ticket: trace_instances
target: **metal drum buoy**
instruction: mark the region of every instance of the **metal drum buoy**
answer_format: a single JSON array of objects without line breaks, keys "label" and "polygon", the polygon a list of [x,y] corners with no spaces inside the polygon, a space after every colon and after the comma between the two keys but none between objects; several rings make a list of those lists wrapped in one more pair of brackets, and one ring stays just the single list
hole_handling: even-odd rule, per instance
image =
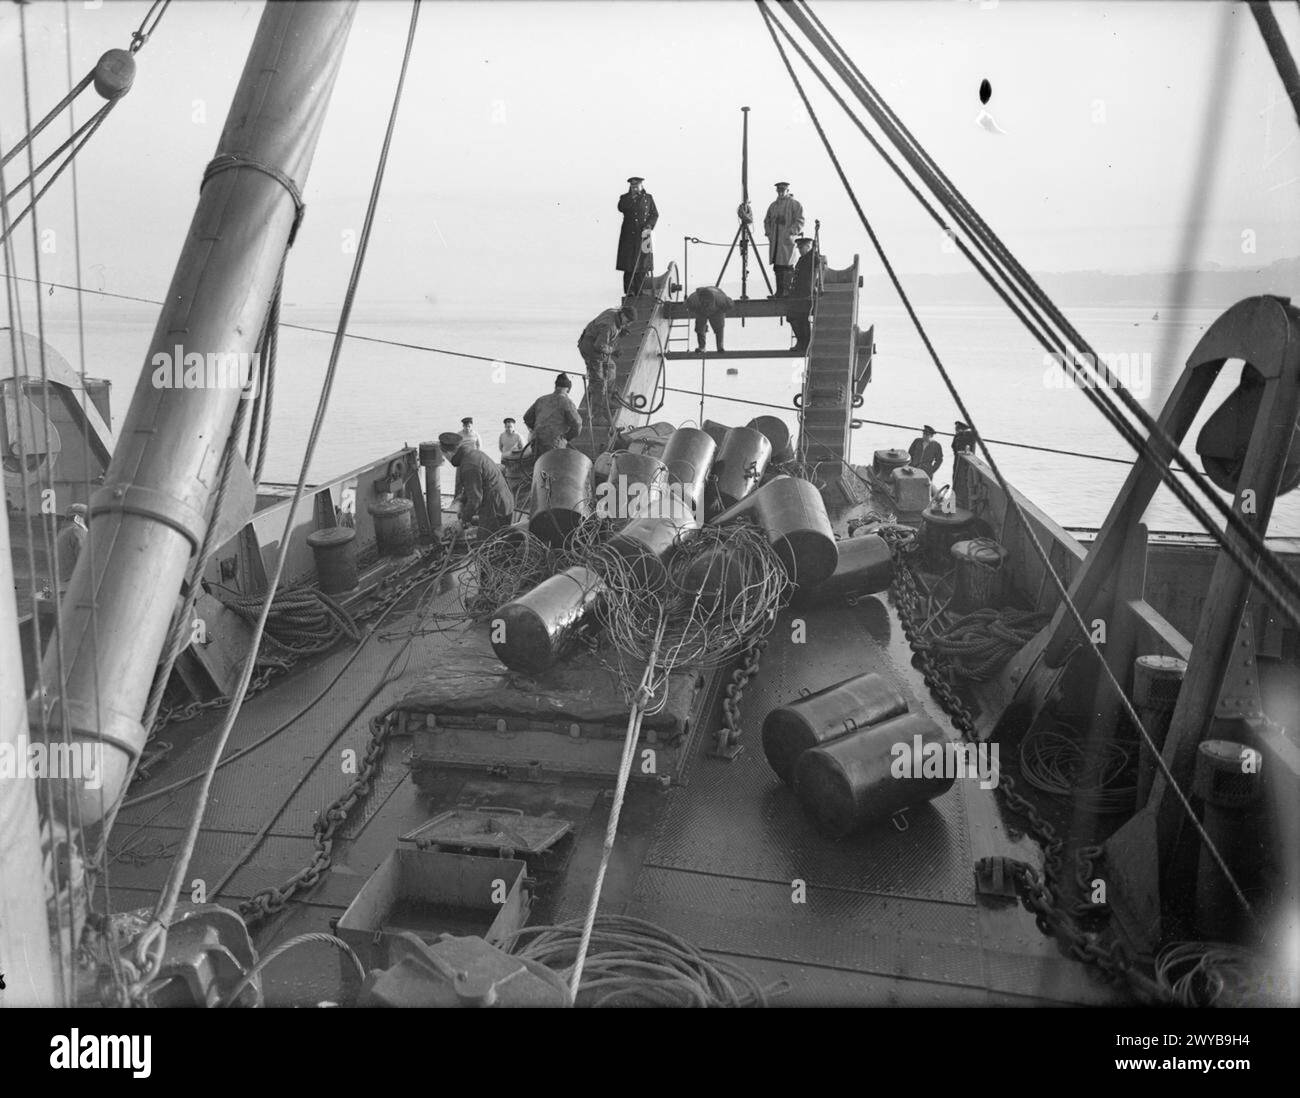
[{"label": "metal drum buoy", "polygon": [[716,449],[715,441],[707,432],[698,429],[682,427],[677,429],[669,438],[660,457],[667,467],[670,482],[680,485],[682,490],[698,507],[697,513],[702,520],[705,496],[704,489]]},{"label": "metal drum buoy", "polygon": [[954,543],[949,551],[956,568],[956,579],[954,593],[954,608],[961,613],[970,613],[976,610],[997,607],[1002,599],[1002,569],[1007,557],[1007,551],[991,538],[975,538]]},{"label": "metal drum buoy", "polygon": [[906,713],[908,705],[901,693],[879,673],[866,673],[830,686],[770,711],[762,724],[762,744],[769,765],[784,783],[792,782],[796,765],[803,752],[824,742]]},{"label": "metal drum buoy", "polygon": [[667,579],[666,563],[678,546],[695,535],[701,527],[692,519],[657,518],[633,520],[609,539],[605,546],[629,561],[636,581],[655,590],[662,588]]},{"label": "metal drum buoy", "polygon": [[606,488],[603,493],[607,502],[601,507],[598,493],[598,508],[604,516],[615,520],[615,528],[619,528],[634,520],[661,517],[660,503],[668,486],[668,469],[659,458],[644,454],[621,451],[613,454]]},{"label": "metal drum buoy", "polygon": [[910,455],[908,451],[899,449],[885,449],[874,451],[872,469],[874,473],[887,483],[894,469],[910,465]]},{"label": "metal drum buoy", "polygon": [[597,573],[584,567],[573,567],[544,581],[522,596],[500,607],[489,621],[494,652],[507,667],[536,674],[550,668],[563,654],[582,621],[604,592],[603,584]]},{"label": "metal drum buoy", "polygon": [[591,460],[581,451],[570,448],[548,450],[534,465],[532,486],[533,509],[530,520],[530,532],[555,547],[562,545],[565,537],[592,513],[591,481],[593,468]]},{"label": "metal drum buoy", "polygon": [[793,460],[794,454],[789,428],[785,422],[777,416],[757,416],[747,424],[748,427],[760,431],[767,437],[772,449],[769,464],[780,464]]},{"label": "metal drum buoy", "polygon": [[404,557],[414,552],[413,502],[402,497],[392,497],[368,504],[367,510],[373,519],[379,556]]},{"label": "metal drum buoy", "polygon": [[952,566],[950,551],[954,543],[974,537],[974,514],[969,510],[954,506],[946,510],[939,504],[933,503],[922,511],[922,524],[919,537],[923,565],[927,571],[940,574],[946,573]]},{"label": "metal drum buoy", "polygon": [[893,581],[893,558],[888,545],[878,534],[868,534],[836,541],[838,562],[835,571],[828,579],[812,587],[800,584],[791,603],[797,606],[825,604],[856,598],[886,590]]},{"label": "metal drum buoy", "polygon": [[721,447],[724,438],[730,428],[725,425],[713,420],[705,420],[701,428],[714,440],[716,446]]},{"label": "metal drum buoy", "polygon": [[792,581],[803,585],[814,586],[829,578],[835,571],[839,559],[834,536],[822,497],[813,484],[800,478],[781,475],[766,483],[712,521],[722,524],[742,515],[752,516],[763,530],[785,566]]},{"label": "metal drum buoy", "polygon": [[[1188,665],[1186,661],[1176,657],[1149,654],[1137,657],[1134,664],[1132,700],[1143,726],[1158,749],[1162,750]],[[1150,793],[1157,770],[1151,750],[1144,739],[1139,742],[1139,750],[1136,803],[1139,808],[1144,805]]]},{"label": "metal drum buoy", "polygon": [[356,588],[358,584],[358,574],[353,545],[356,534],[355,528],[336,526],[314,531],[306,539],[313,552],[316,573],[321,592],[331,595],[345,593]]},{"label": "metal drum buoy", "polygon": [[758,486],[771,455],[772,446],[766,435],[754,428],[740,427],[728,431],[717,451],[713,463],[712,470],[721,504],[721,509],[732,506]]},{"label": "metal drum buoy", "polygon": [[[946,762],[947,740],[941,728],[922,714],[907,714],[820,744],[801,753],[795,766],[793,785],[797,798],[818,829],[831,838],[842,838],[869,823],[887,819],[903,808],[920,804],[944,794],[955,781],[948,765],[937,768],[947,776],[925,777],[925,753],[940,752]],[[895,776],[896,761],[905,761],[911,776]]]}]

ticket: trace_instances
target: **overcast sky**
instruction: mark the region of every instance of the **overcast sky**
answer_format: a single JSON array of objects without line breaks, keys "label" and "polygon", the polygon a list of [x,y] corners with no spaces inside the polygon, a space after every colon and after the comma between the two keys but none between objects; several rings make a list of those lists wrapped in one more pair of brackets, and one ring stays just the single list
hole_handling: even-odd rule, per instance
[{"label": "overcast sky", "polygon": [[[730,240],[739,193],[740,105],[751,106],[751,193],[761,217],[775,179],[789,179],[809,218],[820,218],[825,252],[840,267],[870,247],[752,3],[751,2],[425,2],[361,299],[483,305],[604,300],[619,285],[613,267],[619,217],[614,206],[629,174],[643,174],[662,214],[655,240],[660,261],[681,256],[683,235]],[[933,156],[1032,271],[1168,269],[1179,253],[1203,132],[1216,47],[1226,37],[1233,42],[1232,78],[1198,262],[1238,266],[1300,254],[1300,150],[1296,124],[1248,10],[1211,3],[937,0],[927,3],[818,1],[814,8]],[[85,280],[95,287],[158,298],[165,290],[263,5],[241,0],[177,0],[140,56],[136,85],[79,159]],[[306,193],[309,214],[289,264],[286,299],[303,304],[338,301],[352,260],[340,241],[360,223],[401,56],[410,4],[393,0],[365,0],[360,7]],[[26,9],[36,118],[65,92],[65,19],[71,22],[74,68],[80,75],[109,47],[125,46],[147,3],[73,0]],[[929,221],[822,92],[815,99],[865,206],[902,271],[958,270]],[[24,129],[17,6],[0,6],[0,140],[6,149]],[[68,175],[42,204],[42,227],[56,229],[56,251],[44,260],[46,278],[73,281]],[[976,125],[980,79],[993,85],[989,109],[1001,135]],[[1300,44],[1300,13],[1292,3],[1274,8],[1290,41]],[[37,148],[42,155],[68,134],[61,120]],[[1241,234],[1250,230],[1258,251],[1243,254]],[[79,119],[94,107],[90,91],[78,103]],[[20,249],[25,274],[31,266],[29,242]]]}]

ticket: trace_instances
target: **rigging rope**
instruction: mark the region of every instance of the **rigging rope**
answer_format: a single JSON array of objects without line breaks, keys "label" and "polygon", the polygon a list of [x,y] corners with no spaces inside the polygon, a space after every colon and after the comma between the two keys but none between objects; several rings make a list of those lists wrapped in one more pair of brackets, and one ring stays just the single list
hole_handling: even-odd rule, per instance
[{"label": "rigging rope", "polygon": [[[803,9],[827,41],[824,57],[832,46],[842,57],[827,58],[847,85],[853,86],[849,72],[859,81],[858,97],[882,129],[947,209],[968,232],[987,259],[991,250],[1005,269],[1001,273],[1022,303],[1026,292],[1065,337],[1063,350],[1054,349],[1015,307],[960,240],[948,233],[982,276],[1052,355],[1058,366],[1079,376],[1079,387],[1135,449],[1147,458],[1178,500],[1219,543],[1233,562],[1265,592],[1292,623],[1300,629],[1300,582],[1267,547],[1258,531],[1223,500],[1167,433],[1134,398],[952,184],[804,2],[786,5],[792,10]],[[896,167],[786,29],[768,11],[763,0],[756,0],[775,42],[774,26],[778,27],[856,125],[897,173]],[[1202,506],[1173,474],[1172,461],[1179,460],[1189,478],[1224,518],[1227,524],[1261,558],[1252,560],[1232,538],[1215,524]],[[1111,403],[1106,391],[1112,388],[1131,415],[1150,433],[1145,440]],[[1099,375],[1103,385],[1085,373],[1081,363]],[[1278,583],[1296,599],[1294,603],[1282,596]],[[1270,576],[1262,574],[1260,561]]]},{"label": "rigging rope", "polygon": [[1234,895],[1253,923],[1258,923],[1254,911],[1219,850],[1203,827],[1185,794],[1179,786],[1092,636],[1068,590],[1029,522],[978,431],[976,423],[928,336],[839,162],[836,155],[776,33],[773,19],[762,0],[756,0],[770,36],[857,214],[889,278],[963,419],[977,434],[977,442],[989,467],[1058,593],[1063,606],[1114,692],[1127,716],[1147,744],[1157,765],[1202,841],[1229,883]]}]

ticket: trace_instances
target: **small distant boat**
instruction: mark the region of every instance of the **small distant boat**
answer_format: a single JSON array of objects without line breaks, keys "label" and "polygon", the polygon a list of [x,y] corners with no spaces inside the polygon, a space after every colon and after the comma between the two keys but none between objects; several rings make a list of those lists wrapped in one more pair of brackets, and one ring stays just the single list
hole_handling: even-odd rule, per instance
[{"label": "small distant boat", "polygon": [[1154,321],[1158,321],[1160,318],[1159,313],[1157,310],[1153,315],[1151,319]]},{"label": "small distant boat", "polygon": [[726,371],[727,376],[738,376],[738,368],[734,367],[728,367]]}]

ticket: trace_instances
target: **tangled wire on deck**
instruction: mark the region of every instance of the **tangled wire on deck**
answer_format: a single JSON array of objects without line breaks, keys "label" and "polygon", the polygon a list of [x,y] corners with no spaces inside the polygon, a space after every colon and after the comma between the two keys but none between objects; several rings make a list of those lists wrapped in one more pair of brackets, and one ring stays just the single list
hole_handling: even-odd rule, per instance
[{"label": "tangled wire on deck", "polygon": [[[767,1006],[770,997],[787,989],[783,984],[764,988],[751,975],[724,961],[706,957],[699,949],[654,924],[627,916],[601,915],[596,918],[576,1005],[589,1006],[621,1005],[727,1007]],[[535,961],[561,974],[573,968],[582,931],[582,919],[557,925],[524,928],[503,944],[513,955]]]},{"label": "tangled wire on deck", "polygon": [[1187,942],[1171,942],[1161,951],[1155,960],[1155,980],[1177,1004],[1190,1007],[1223,1006],[1295,1006],[1300,995],[1294,973],[1279,972],[1280,965],[1270,965],[1266,959],[1241,947],[1224,943]]},{"label": "tangled wire on deck", "polygon": [[657,664],[664,674],[685,666],[707,671],[727,664],[755,640],[769,633],[794,588],[783,564],[760,529],[744,522],[720,527],[706,526],[678,546],[658,584],[648,582],[643,568],[605,547],[593,553],[588,563],[604,580],[605,593],[596,615],[616,649],[626,658],[645,664],[660,619],[667,622]]},{"label": "tangled wire on deck", "polygon": [[[1072,798],[1082,807],[1104,814],[1132,812],[1136,795],[1136,785],[1132,779],[1133,748],[1128,744],[1113,740],[1098,742],[1095,757],[1090,760],[1074,727],[1058,721],[1054,728],[1036,731],[1026,736],[1020,744],[1020,766],[1022,775],[1031,785],[1052,795]],[[1130,780],[1120,785],[1126,774]]]},{"label": "tangled wire on deck", "polygon": [[602,516],[591,516],[581,521],[565,538],[561,548],[554,548],[526,530],[507,528],[497,531],[471,549],[459,578],[461,604],[466,619],[485,620],[507,603],[521,596],[544,580],[570,567],[588,564],[597,547],[608,535],[611,523]]}]

